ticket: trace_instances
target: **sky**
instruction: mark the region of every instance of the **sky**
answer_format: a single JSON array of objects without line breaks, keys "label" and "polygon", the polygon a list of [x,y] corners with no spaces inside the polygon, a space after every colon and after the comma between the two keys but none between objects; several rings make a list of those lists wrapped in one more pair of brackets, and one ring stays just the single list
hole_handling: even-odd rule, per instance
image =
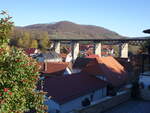
[{"label": "sky", "polygon": [[80,24],[100,26],[116,32],[124,36],[135,37],[147,36],[149,35],[145,34],[141,32],[146,29],[150,29],[150,0],[0,0],[0,10],[6,10],[13,18],[13,20],[16,26],[24,26],[33,24],[44,23],[49,23],[61,21],[69,21]]}]

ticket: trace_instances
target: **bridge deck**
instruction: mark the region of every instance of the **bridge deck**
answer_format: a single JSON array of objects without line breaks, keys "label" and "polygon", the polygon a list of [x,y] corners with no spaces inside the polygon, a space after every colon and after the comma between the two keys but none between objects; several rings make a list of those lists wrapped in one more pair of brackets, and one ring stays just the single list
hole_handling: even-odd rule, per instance
[{"label": "bridge deck", "polygon": [[136,41],[150,41],[150,37],[146,37],[148,38],[132,38],[118,39],[93,39],[95,38],[87,39],[74,39],[76,38],[72,39],[63,39],[59,38],[55,39],[49,39],[52,41],[118,41],[123,42]]},{"label": "bridge deck", "polygon": [[60,38],[56,39],[50,39],[50,41],[54,41],[55,42],[59,41],[63,43],[64,41],[64,43],[67,42],[75,41],[78,42],[88,41],[91,42],[91,41],[95,43],[99,42],[103,42],[101,43],[111,45],[116,45],[120,43],[128,43],[132,45],[140,45],[144,43],[145,42],[150,41],[150,37],[145,37],[147,38],[131,38],[117,39],[91,39],[93,38],[89,39],[74,39],[76,38],[72,39],[58,39]]}]

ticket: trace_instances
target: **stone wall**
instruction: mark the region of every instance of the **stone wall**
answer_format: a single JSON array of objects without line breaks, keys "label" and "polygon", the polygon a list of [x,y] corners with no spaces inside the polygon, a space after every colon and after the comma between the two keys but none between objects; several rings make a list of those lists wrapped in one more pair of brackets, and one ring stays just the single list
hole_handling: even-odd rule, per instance
[{"label": "stone wall", "polygon": [[118,92],[117,96],[113,96],[113,97],[108,96],[94,103],[93,103],[89,106],[88,107],[73,111],[76,113],[101,113],[109,109],[122,103],[124,103],[124,102],[129,100],[131,95],[130,91],[124,91],[119,93]]}]

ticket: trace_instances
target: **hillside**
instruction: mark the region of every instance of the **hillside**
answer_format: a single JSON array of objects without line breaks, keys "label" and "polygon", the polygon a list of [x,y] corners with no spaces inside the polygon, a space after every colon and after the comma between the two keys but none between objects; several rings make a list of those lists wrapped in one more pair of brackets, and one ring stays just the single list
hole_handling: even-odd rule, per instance
[{"label": "hillside", "polygon": [[26,31],[44,31],[48,32],[50,38],[68,38],[72,39],[76,38],[80,39],[81,38],[87,38],[85,39],[89,38],[102,39],[107,39],[105,38],[109,39],[114,38],[120,39],[118,38],[124,38],[124,37],[120,35],[115,32],[109,30],[102,27],[90,25],[84,25],[76,24],[71,22],[65,21],[60,21],[62,22],[58,22],[50,24],[38,24],[30,25],[22,27],[17,27],[17,29],[22,29]]}]

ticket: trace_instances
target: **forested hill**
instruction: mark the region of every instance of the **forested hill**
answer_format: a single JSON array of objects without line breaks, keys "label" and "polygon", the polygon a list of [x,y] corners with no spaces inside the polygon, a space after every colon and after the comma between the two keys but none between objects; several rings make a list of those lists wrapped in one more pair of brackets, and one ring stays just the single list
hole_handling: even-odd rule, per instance
[{"label": "forested hill", "polygon": [[60,21],[62,22],[58,22],[49,24],[39,24],[31,25],[23,27],[19,27],[20,29],[29,30],[33,30],[44,31],[48,32],[50,38],[93,38],[97,39],[101,38],[99,39],[112,38],[123,38],[123,37],[115,32],[109,30],[102,27],[90,25],[83,25],[77,24],[67,21]]},{"label": "forested hill", "polygon": [[11,43],[9,44],[16,46],[24,48],[46,48],[50,45],[48,45],[50,39],[62,38],[65,39],[77,39],[75,38],[82,39],[80,38],[85,39],[91,38],[96,39],[115,39],[126,38],[120,35],[115,32],[109,30],[102,27],[95,26],[89,25],[81,25],[66,21],[60,21],[62,22],[58,22],[49,24],[37,24],[21,27],[14,27],[14,29],[11,36]]}]

